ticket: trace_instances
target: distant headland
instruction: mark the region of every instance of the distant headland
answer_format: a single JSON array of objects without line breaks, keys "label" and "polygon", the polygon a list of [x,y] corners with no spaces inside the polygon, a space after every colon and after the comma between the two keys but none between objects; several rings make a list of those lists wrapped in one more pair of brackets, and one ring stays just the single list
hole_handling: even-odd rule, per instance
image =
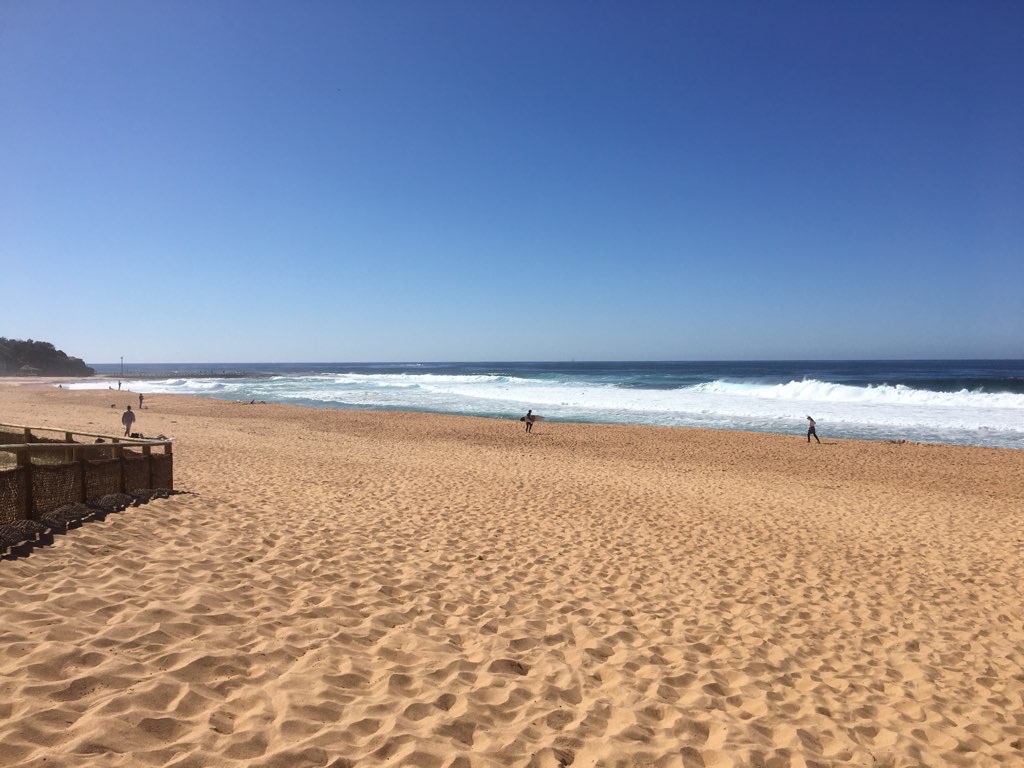
[{"label": "distant headland", "polygon": [[52,343],[32,340],[17,340],[0,337],[0,376],[91,376],[95,373],[94,369],[86,365],[82,359],[69,356],[64,352],[55,348]]}]

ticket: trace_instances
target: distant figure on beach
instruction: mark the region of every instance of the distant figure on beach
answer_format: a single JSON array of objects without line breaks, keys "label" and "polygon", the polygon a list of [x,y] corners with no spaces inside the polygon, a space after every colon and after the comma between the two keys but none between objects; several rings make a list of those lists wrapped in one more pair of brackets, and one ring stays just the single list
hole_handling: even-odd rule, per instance
[{"label": "distant figure on beach", "polygon": [[526,425],[524,430],[528,433],[532,432],[532,427],[535,419],[532,414],[532,409],[530,409],[527,414],[524,420]]},{"label": "distant figure on beach", "polygon": [[120,391],[122,387],[122,383],[120,380],[118,383],[118,390]]},{"label": "distant figure on beach", "polygon": [[809,444],[812,436],[814,437],[818,444],[820,444],[820,440],[817,435],[815,427],[816,423],[814,419],[808,415],[807,418],[809,424],[808,428],[807,437],[807,441]]},{"label": "distant figure on beach", "polygon": [[136,415],[132,412],[131,405],[127,405],[127,409],[122,416],[122,423],[125,427],[124,436],[129,436],[132,427],[136,419]]},{"label": "distant figure on beach", "polygon": [[142,393],[140,393],[139,396],[139,409],[141,410],[143,407],[143,400],[144,398]]}]

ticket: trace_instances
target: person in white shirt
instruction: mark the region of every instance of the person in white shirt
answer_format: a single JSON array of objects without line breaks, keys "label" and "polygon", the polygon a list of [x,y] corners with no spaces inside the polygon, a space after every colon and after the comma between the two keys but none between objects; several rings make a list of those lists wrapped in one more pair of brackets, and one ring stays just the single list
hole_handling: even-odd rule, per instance
[{"label": "person in white shirt", "polygon": [[124,436],[129,436],[132,427],[136,418],[134,413],[132,412],[131,405],[127,405],[127,409],[123,414],[121,419],[125,429]]}]

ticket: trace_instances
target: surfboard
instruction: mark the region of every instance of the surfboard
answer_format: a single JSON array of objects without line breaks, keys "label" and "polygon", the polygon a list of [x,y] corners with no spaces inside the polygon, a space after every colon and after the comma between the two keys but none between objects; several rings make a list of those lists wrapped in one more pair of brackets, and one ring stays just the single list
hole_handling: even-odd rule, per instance
[{"label": "surfboard", "polygon": [[[531,418],[534,422],[543,421],[545,417],[534,414]],[[519,419],[521,422],[525,422],[528,419],[524,416]]]}]

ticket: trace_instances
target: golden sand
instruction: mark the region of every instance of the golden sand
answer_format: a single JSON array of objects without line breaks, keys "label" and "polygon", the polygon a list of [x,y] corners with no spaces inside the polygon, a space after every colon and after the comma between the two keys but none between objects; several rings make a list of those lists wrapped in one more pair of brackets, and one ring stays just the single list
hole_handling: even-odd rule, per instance
[{"label": "golden sand", "polygon": [[[88,524],[20,560],[0,562],[0,766],[411,766],[423,768],[494,766],[1024,766],[1024,451],[833,440],[809,446],[802,436],[542,422],[527,436],[519,422],[417,414],[318,410],[150,395],[135,429],[174,436],[176,488],[191,491]],[[0,383],[0,421],[117,434],[129,393],[66,390]]]}]

